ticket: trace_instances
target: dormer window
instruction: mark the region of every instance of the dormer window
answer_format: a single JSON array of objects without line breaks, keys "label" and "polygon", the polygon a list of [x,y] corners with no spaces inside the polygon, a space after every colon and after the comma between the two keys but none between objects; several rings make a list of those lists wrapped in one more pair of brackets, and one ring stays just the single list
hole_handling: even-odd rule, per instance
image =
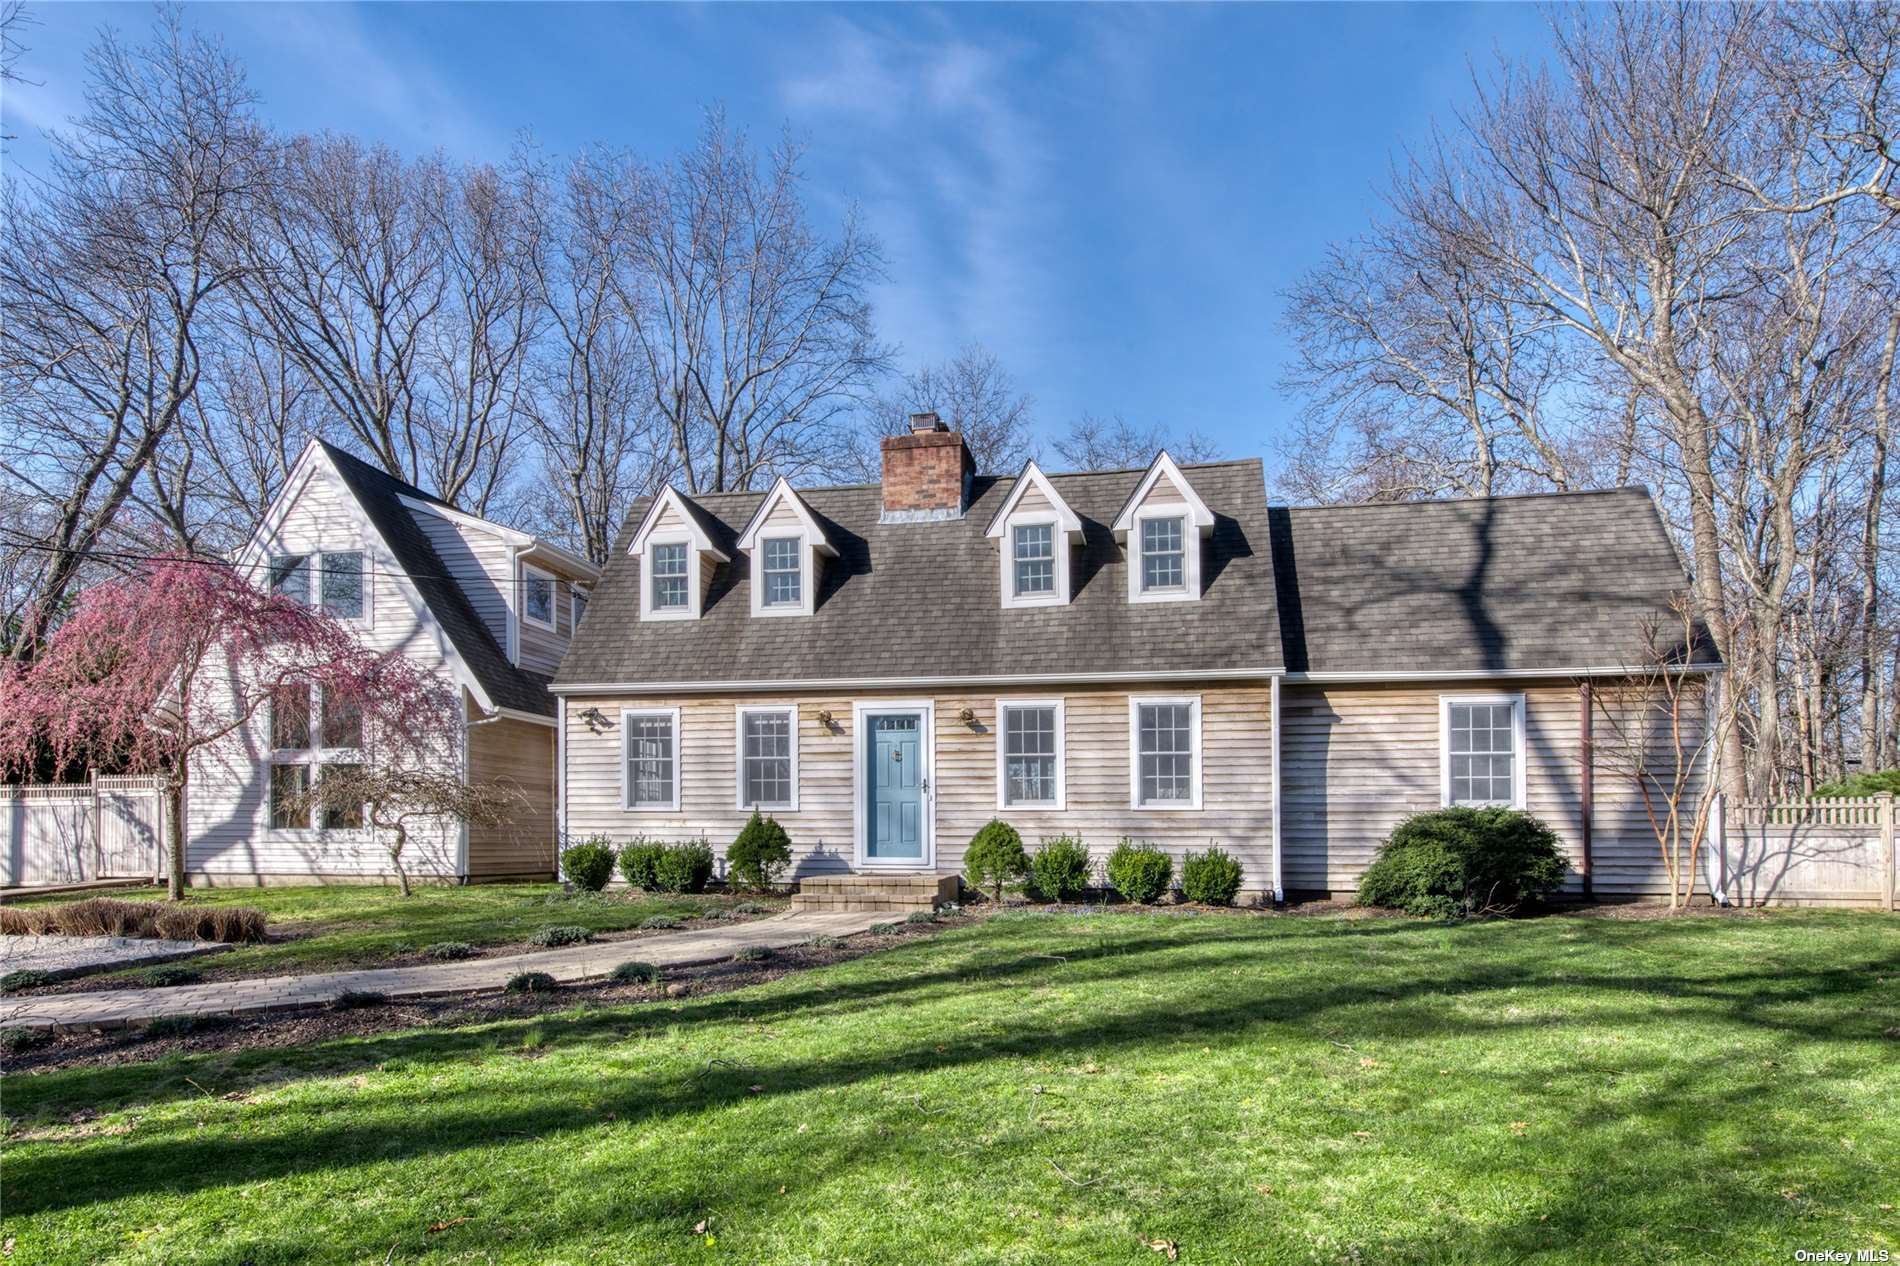
[{"label": "dormer window", "polygon": [[998,543],[1001,602],[1004,608],[1064,605],[1071,599],[1070,558],[1083,537],[1081,523],[1052,483],[1031,460],[1024,468],[993,517],[986,536]]},{"label": "dormer window", "polygon": [[1125,546],[1129,602],[1197,601],[1202,596],[1201,563],[1206,541],[1213,533],[1214,516],[1166,451],[1158,454],[1115,519],[1112,530]]},{"label": "dormer window", "polygon": [[684,542],[654,543],[651,549],[651,606],[654,611],[684,611],[689,605],[688,543]]},{"label": "dormer window", "polygon": [[764,592],[762,602],[767,607],[798,607],[802,602],[802,537],[766,537],[762,546]]},{"label": "dormer window", "polygon": [[651,504],[627,549],[641,563],[640,594],[641,620],[697,620],[717,566],[731,559],[715,542],[714,532],[724,533],[719,523],[672,488],[666,488]]}]

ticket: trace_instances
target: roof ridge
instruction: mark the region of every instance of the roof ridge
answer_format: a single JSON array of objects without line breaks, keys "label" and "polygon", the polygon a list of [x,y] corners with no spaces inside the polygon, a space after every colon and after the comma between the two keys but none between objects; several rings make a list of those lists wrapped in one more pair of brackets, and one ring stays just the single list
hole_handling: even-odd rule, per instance
[{"label": "roof ridge", "polygon": [[1473,496],[1432,498],[1397,501],[1362,501],[1307,504],[1279,507],[1297,511],[1318,511],[1360,509],[1390,509],[1429,506],[1441,506],[1498,501],[1573,498],[1638,494],[1649,500],[1651,495],[1646,485],[1632,484],[1605,488],[1554,490]]},{"label": "roof ridge", "polygon": [[[1050,479],[1066,479],[1101,476],[1128,475],[1139,476],[1146,473],[1148,466],[1061,471],[1044,468],[1038,462],[1038,467]],[[1227,458],[1198,462],[1176,462],[1183,471],[1237,467],[1263,466],[1263,458],[1255,456],[1242,458]],[[881,488],[881,482],[871,481],[837,484],[799,485],[787,479],[795,493],[802,495],[821,492],[855,491]],[[680,495],[694,501],[702,501],[716,498],[762,497],[770,493],[771,487],[762,490],[736,489],[699,493],[680,490]],[[972,478],[998,482],[1011,481],[1019,477],[1020,472],[978,472]]]}]

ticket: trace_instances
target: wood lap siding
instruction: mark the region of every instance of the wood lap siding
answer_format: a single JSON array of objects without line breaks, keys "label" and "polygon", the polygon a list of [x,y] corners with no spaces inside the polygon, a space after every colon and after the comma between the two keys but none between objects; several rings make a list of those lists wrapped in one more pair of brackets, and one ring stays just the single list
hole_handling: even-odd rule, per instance
[{"label": "wood lap siding", "polygon": [[512,877],[552,877],[556,835],[553,766],[556,733],[552,727],[506,719],[474,725],[469,732],[469,774],[471,781],[501,780],[520,790],[528,803],[512,822],[494,826],[470,826],[468,836],[468,873],[471,879],[496,879]]},{"label": "wood lap siding", "polygon": [[[1286,886],[1291,890],[1350,893],[1381,842],[1404,816],[1441,805],[1439,696],[1447,694],[1524,694],[1527,809],[1559,833],[1573,862],[1567,889],[1581,890],[1575,867],[1581,859],[1580,708],[1575,682],[1505,680],[1418,685],[1285,686],[1282,695],[1283,866]],[[1592,858],[1595,889],[1598,893],[1652,895],[1668,891],[1660,853],[1635,785],[1605,757],[1596,764]],[[1599,715],[1593,729],[1600,754],[1609,740],[1609,727]],[[1614,687],[1597,686],[1600,696],[1614,698]],[[1702,785],[1699,774],[1692,783],[1691,799]]]},{"label": "wood lap siding", "polygon": [[437,515],[413,510],[410,515],[431,542],[452,577],[499,646],[507,647],[509,607],[505,589],[510,580],[511,550],[505,541],[495,533],[468,528]]},{"label": "wood lap siding", "polygon": [[[1174,684],[1113,690],[1015,689],[935,694],[936,870],[947,873],[960,869],[964,846],[979,827],[998,815],[1016,826],[1032,849],[1040,836],[1077,831],[1098,855],[1105,855],[1123,834],[1158,842],[1176,856],[1217,843],[1243,860],[1249,890],[1271,886],[1270,695],[1265,685],[1197,691]],[[921,698],[915,691],[882,694],[809,696],[764,695],[568,700],[567,831],[571,838],[600,832],[622,841],[637,833],[672,840],[704,836],[722,853],[748,815],[736,808],[735,708],[743,704],[798,703],[799,810],[775,814],[791,834],[801,875],[849,869],[855,860],[852,702]],[[1196,694],[1202,698],[1203,810],[1194,811],[1130,810],[1129,696]],[[997,809],[996,703],[998,698],[1063,698],[1066,702],[1066,810]],[[676,813],[633,813],[620,810],[620,708],[679,707],[682,731],[681,810]],[[611,727],[594,734],[580,713],[598,706]],[[835,725],[828,731],[816,719],[828,709]],[[975,714],[972,726],[957,717],[966,706]]]}]

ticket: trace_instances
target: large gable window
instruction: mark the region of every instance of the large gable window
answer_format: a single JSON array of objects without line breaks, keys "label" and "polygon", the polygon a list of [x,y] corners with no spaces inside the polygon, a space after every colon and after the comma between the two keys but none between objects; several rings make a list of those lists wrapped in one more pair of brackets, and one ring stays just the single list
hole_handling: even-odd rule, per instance
[{"label": "large gable window", "polygon": [[622,712],[624,782],[623,805],[629,811],[653,811],[676,810],[679,805],[679,709],[655,709],[651,710],[627,710]]},{"label": "large gable window", "polygon": [[651,607],[655,612],[687,610],[689,597],[688,574],[688,544],[684,542],[656,543],[651,547]]},{"label": "large gable window", "polygon": [[1144,593],[1177,593],[1185,590],[1186,581],[1185,520],[1181,517],[1155,517],[1141,520],[1141,588]]},{"label": "large gable window", "polygon": [[756,708],[740,708],[738,712],[739,770],[739,809],[797,809],[797,709],[791,705]]},{"label": "large gable window", "polygon": [[270,587],[273,594],[307,605],[313,604],[313,589],[316,603],[325,613],[340,620],[360,619],[365,609],[364,558],[362,551],[327,551],[316,553],[274,555],[269,562]]},{"label": "large gable window", "polygon": [[1130,701],[1132,800],[1134,808],[1195,809],[1201,805],[1200,766],[1200,702],[1197,696],[1162,698],[1135,698]]},{"label": "large gable window", "polygon": [[[363,716],[357,702],[315,690],[307,683],[289,683],[273,689],[269,702],[268,730],[271,748],[268,770],[268,819],[272,830],[304,830],[314,826],[307,796],[314,782],[331,773],[360,765],[363,759]],[[365,825],[361,805],[332,805],[324,807],[314,824],[326,830],[352,830]]]},{"label": "large gable window", "polygon": [[1524,696],[1516,695],[1444,696],[1441,700],[1441,802],[1448,806],[1524,808]]},{"label": "large gable window", "polygon": [[999,701],[999,808],[1064,808],[1064,709],[1061,700],[1029,700],[1025,701]]},{"label": "large gable window", "polygon": [[762,543],[763,575],[763,604],[768,607],[798,607],[802,602],[802,537],[768,537]]}]

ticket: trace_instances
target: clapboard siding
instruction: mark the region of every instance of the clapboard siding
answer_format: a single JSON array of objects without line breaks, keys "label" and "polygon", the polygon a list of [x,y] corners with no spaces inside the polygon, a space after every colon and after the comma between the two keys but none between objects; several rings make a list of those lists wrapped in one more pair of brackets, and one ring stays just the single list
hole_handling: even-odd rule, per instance
[{"label": "clapboard siding", "polygon": [[[557,670],[573,634],[572,615],[572,595],[576,586],[574,577],[547,563],[538,561],[533,564],[538,570],[554,575],[555,581],[555,630],[549,631],[523,619],[518,626],[518,664],[531,671],[551,675]],[[524,595],[517,584],[516,601],[522,601]]]},{"label": "clapboard siding", "polygon": [[469,731],[469,773],[472,781],[499,781],[518,789],[527,803],[511,821],[496,825],[470,825],[468,833],[468,875],[476,879],[529,876],[552,877],[555,865],[554,728],[510,719],[475,724]]},{"label": "clapboard siding", "polygon": [[[1297,891],[1351,892],[1382,840],[1403,817],[1440,805],[1439,697],[1446,694],[1524,694],[1526,706],[1526,808],[1558,832],[1575,866],[1581,861],[1581,706],[1574,681],[1490,682],[1461,681],[1421,685],[1286,686],[1282,696],[1283,865],[1287,887]],[[1593,727],[1597,747],[1592,854],[1594,887],[1601,893],[1651,895],[1668,891],[1660,851],[1636,787],[1612,752],[1613,732],[1600,713]],[[1617,702],[1616,686],[1597,685],[1600,710]],[[1699,769],[1691,782],[1691,801],[1702,785]],[[1577,890],[1581,880],[1574,870],[1567,887]],[[1632,706],[1625,691],[1621,706],[1626,716]]]},{"label": "clapboard siding", "polygon": [[[187,870],[207,882],[245,882],[261,877],[317,876],[368,877],[393,874],[386,852],[366,832],[276,831],[269,828],[267,800],[268,716],[261,715],[203,754],[192,766],[187,807]],[[266,546],[267,554],[362,549],[365,553],[367,613],[355,629],[373,650],[399,650],[447,674],[448,651],[443,636],[391,555],[383,549],[347,490],[326,463],[317,462]],[[447,826],[414,833],[405,853],[405,867],[414,875],[453,875],[458,869],[460,829]]]},{"label": "clapboard siding", "polygon": [[[1111,690],[1039,689],[935,694],[936,870],[956,871],[972,834],[994,816],[1010,821],[1032,846],[1040,836],[1077,831],[1098,855],[1104,855],[1123,834],[1153,841],[1177,855],[1217,843],[1243,860],[1250,891],[1271,887],[1270,693],[1265,685],[1200,690],[1174,685]],[[747,816],[736,807],[736,708],[745,704],[794,703],[798,706],[799,808],[776,814],[793,838],[799,874],[848,869],[854,861],[854,705],[920,696],[886,693],[857,695],[734,695],[567,700],[566,826],[570,836],[605,835],[620,843],[637,834],[672,840],[705,837],[722,853]],[[1130,809],[1129,696],[1197,694],[1202,700],[1203,808],[1194,812]],[[1066,810],[997,809],[996,716],[998,698],[1064,698]],[[682,716],[681,810],[675,814],[622,810],[620,710],[624,707],[679,707]],[[609,724],[590,727],[583,711],[597,707]],[[820,725],[819,712],[831,713],[832,727]],[[965,707],[974,714],[969,725],[958,718]]]},{"label": "clapboard siding", "polygon": [[512,547],[497,533],[454,522],[441,515],[411,509],[413,519],[429,539],[451,575],[499,646],[508,647]]}]

